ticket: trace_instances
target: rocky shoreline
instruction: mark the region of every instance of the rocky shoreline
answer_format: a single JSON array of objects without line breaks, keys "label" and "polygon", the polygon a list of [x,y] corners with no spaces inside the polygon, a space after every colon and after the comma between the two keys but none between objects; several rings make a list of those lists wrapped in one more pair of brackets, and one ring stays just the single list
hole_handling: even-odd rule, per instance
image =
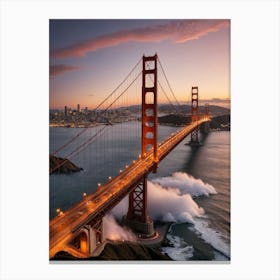
[{"label": "rocky shoreline", "polygon": [[[176,249],[176,245],[169,239],[168,235],[174,223],[155,222],[155,228],[158,234],[156,238],[142,239],[135,242],[125,241],[116,241],[106,240],[100,248],[96,256],[82,259],[75,257],[67,252],[63,251],[58,252],[50,261],[130,261],[167,261],[184,260],[182,259],[172,259],[164,249],[168,248],[172,250],[172,248]],[[191,256],[186,260],[191,261],[215,261],[217,253],[219,256],[219,260],[226,261],[230,261],[230,258],[221,251],[217,250],[210,244],[199,236],[192,230],[188,228],[185,228],[183,224],[176,225],[178,231],[178,227],[184,227],[183,232],[187,237],[189,247],[192,247]]]},{"label": "rocky shoreline", "polygon": [[162,252],[161,247],[165,246],[169,246],[169,242],[166,237],[171,223],[156,223],[155,226],[156,231],[159,233],[157,238],[153,239],[145,240],[139,240],[138,242],[120,241],[106,241],[104,248],[98,256],[81,259],[75,257],[71,255],[67,252],[58,252],[52,260],[74,261],[92,261],[90,260],[104,261],[150,261],[154,260],[159,261],[173,261],[170,257]]},{"label": "rocky shoreline", "polygon": [[77,166],[69,160],[65,158],[57,157],[53,155],[50,155],[49,158],[49,164],[50,172],[53,173],[59,173],[66,174],[74,172],[78,172],[82,170],[84,170],[83,169]]}]

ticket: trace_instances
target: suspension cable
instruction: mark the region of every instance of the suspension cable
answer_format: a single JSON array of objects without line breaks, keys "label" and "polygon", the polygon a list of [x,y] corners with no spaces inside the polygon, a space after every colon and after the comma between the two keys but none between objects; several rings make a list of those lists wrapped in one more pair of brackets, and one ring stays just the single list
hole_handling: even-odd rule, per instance
[{"label": "suspension cable", "polygon": [[[50,171],[50,175],[51,174],[64,164],[67,160],[67,159],[71,158],[82,151],[83,150],[89,145],[93,143],[98,137],[98,136],[102,134],[100,133],[107,127],[105,126],[101,129],[91,137],[85,142],[80,145],[69,154],[67,156],[65,160]],[[119,96],[115,98],[115,100],[101,113],[103,114],[126,92],[139,77],[141,75],[142,71],[141,71],[127,87],[122,92]]]},{"label": "suspension cable", "polygon": [[73,157],[84,149],[90,144],[94,142],[93,140],[97,138],[98,136],[102,134],[102,133],[106,127],[107,126],[103,126],[102,128],[91,137],[85,142],[79,146],[73,151],[69,154],[65,158],[62,162],[52,169],[50,170],[50,174],[51,174],[67,162],[67,160],[71,159]]},{"label": "suspension cable", "polygon": [[174,92],[171,87],[168,79],[167,78],[167,77],[161,63],[160,59],[158,57],[159,64],[162,71],[167,82],[169,88],[178,106],[180,106],[180,104],[175,95]]},{"label": "suspension cable", "polygon": [[104,111],[103,110],[101,114],[104,114],[117,100],[126,92],[139,77],[142,73],[142,70],[136,77],[127,87],[119,96],[114,99],[112,103],[108,105],[106,109]]},{"label": "suspension cable", "polygon": [[[103,101],[99,103],[95,109],[92,110],[95,111],[101,107],[117,90],[121,87],[133,72],[135,70],[142,60],[142,58],[140,58],[138,62],[136,64],[128,74],[118,86],[106,97]],[[66,147],[70,144],[81,135],[90,128],[88,127],[86,127],[71,139],[64,144],[52,153],[54,155],[55,155],[60,151]]]},{"label": "suspension cable", "polygon": [[169,98],[167,94],[159,81],[158,82],[158,83],[162,91],[170,104],[170,106],[171,104],[174,109],[175,109],[176,113],[178,113],[178,108],[177,110],[175,106]]},{"label": "suspension cable", "polygon": [[[178,111],[175,106],[170,99],[167,94],[160,82],[159,80],[157,81],[160,87],[166,98],[171,106],[175,109],[176,113],[178,113]],[[150,67],[150,62],[147,63],[147,67],[150,71],[151,68]],[[153,82],[149,74],[148,76],[150,80],[151,81]]]}]

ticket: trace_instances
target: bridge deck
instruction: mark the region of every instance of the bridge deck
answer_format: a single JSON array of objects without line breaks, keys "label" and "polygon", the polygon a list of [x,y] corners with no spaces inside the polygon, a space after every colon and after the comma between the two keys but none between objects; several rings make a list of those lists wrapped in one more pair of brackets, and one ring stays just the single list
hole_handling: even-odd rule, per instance
[{"label": "bridge deck", "polygon": [[[56,252],[67,249],[70,246],[66,245],[75,238],[80,228],[91,222],[91,224],[103,217],[109,211],[133,189],[145,174],[151,171],[154,167],[153,155],[151,150],[144,159],[140,159],[136,161],[116,177],[111,180],[105,185],[99,187],[97,191],[87,196],[80,202],[62,214],[56,217],[50,221],[49,238],[50,236],[50,258],[54,256]],[[202,117],[199,121],[190,124],[169,137],[158,146],[158,157],[160,161],[186,137],[191,131],[204,122],[209,121],[209,117]]]}]

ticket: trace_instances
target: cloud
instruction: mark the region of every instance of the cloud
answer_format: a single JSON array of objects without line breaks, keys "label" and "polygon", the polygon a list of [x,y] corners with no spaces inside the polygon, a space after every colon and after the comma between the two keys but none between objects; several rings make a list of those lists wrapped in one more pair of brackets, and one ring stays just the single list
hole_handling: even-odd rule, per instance
[{"label": "cloud", "polygon": [[177,43],[182,43],[199,38],[211,32],[216,32],[225,27],[229,26],[229,20],[176,20],[168,23],[154,26],[132,29],[113,33],[105,35],[89,40],[77,43],[68,47],[55,50],[51,53],[51,57],[58,58],[86,56],[86,54],[103,48],[115,46],[124,43],[132,41],[137,42],[159,42],[163,40],[171,40]]},{"label": "cloud", "polygon": [[79,66],[75,66],[60,64],[56,65],[50,65],[49,72],[50,76],[52,77],[64,74],[65,72],[72,71],[80,69],[80,67]]}]

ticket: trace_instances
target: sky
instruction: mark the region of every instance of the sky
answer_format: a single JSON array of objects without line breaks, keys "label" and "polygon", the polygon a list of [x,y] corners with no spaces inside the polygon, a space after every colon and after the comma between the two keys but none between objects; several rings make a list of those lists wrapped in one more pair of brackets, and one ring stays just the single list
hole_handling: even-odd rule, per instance
[{"label": "sky", "polygon": [[60,109],[66,106],[74,108],[79,103],[83,107],[93,108],[111,92],[124,78],[144,54],[148,56],[157,54],[172,88],[179,102],[183,103],[189,100],[192,86],[199,86],[199,99],[217,105],[226,105],[230,98],[230,20],[190,20],[107,20],[50,20],[49,24],[50,64],[50,88],[50,109]]}]

